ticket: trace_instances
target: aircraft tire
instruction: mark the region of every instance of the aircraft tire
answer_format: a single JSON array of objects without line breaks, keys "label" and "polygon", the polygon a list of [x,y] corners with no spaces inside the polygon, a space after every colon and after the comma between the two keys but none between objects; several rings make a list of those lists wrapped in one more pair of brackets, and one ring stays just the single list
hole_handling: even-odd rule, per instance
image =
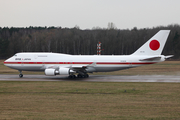
[{"label": "aircraft tire", "polygon": [[19,77],[22,78],[23,76],[23,74],[19,74]]},{"label": "aircraft tire", "polygon": [[76,78],[76,76],[74,75],[69,75],[68,78]]},{"label": "aircraft tire", "polygon": [[76,76],[79,78],[88,78],[90,76],[87,74],[83,75],[79,74]]},{"label": "aircraft tire", "polygon": [[72,75],[72,78],[76,78],[76,76],[74,75]]},{"label": "aircraft tire", "polygon": [[83,75],[83,78],[88,78],[89,76],[90,75],[87,74]]},{"label": "aircraft tire", "polygon": [[84,76],[87,78],[90,76],[87,74]]},{"label": "aircraft tire", "polygon": [[77,75],[78,78],[82,78],[82,75],[80,74]]}]

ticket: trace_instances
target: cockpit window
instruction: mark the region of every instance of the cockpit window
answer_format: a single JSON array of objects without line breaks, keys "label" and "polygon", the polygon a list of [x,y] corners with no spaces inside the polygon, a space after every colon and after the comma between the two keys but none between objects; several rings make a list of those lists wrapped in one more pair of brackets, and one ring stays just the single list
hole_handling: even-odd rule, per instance
[{"label": "cockpit window", "polygon": [[16,57],[18,55],[16,54],[13,56]]}]

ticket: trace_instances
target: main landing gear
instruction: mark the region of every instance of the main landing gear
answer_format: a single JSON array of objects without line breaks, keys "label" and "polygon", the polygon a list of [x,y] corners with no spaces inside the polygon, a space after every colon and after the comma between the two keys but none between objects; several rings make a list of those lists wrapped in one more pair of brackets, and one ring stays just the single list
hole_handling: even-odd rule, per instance
[{"label": "main landing gear", "polygon": [[24,77],[23,76],[22,71],[18,71],[20,72],[19,77],[20,78]]},{"label": "main landing gear", "polygon": [[77,77],[80,78],[88,78],[90,76],[87,74],[83,74],[85,75],[78,74]]},{"label": "main landing gear", "polygon": [[83,74],[85,75],[79,74],[77,76],[75,75],[69,75],[69,78],[88,78],[90,76],[87,74]]}]

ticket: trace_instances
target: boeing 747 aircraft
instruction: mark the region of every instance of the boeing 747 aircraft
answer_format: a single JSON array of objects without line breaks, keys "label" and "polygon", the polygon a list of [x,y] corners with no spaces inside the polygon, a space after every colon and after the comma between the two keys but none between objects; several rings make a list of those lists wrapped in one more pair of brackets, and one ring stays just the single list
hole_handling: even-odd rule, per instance
[{"label": "boeing 747 aircraft", "polygon": [[168,56],[161,55],[163,49],[166,41],[170,32],[170,30],[161,30],[157,33],[136,51],[133,54],[129,55],[71,55],[67,54],[51,53],[38,52],[40,53],[33,52],[29,53],[28,52],[18,53],[13,56],[5,61],[4,60],[4,65],[17,70],[20,72],[19,77],[23,77],[22,71],[44,71],[46,75],[50,76],[59,75],[67,75],[71,78],[76,78],[74,77],[82,78],[89,77],[88,73],[99,72],[105,72],[121,70],[139,66],[152,64],[164,61],[167,58],[172,57],[172,55]]}]

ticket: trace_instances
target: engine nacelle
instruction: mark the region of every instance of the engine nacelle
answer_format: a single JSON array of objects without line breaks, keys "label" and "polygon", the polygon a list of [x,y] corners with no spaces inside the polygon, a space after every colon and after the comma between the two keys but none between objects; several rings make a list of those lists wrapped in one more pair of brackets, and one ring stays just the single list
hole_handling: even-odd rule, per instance
[{"label": "engine nacelle", "polygon": [[45,69],[45,75],[49,76],[53,76],[56,75],[56,70],[54,69]]},{"label": "engine nacelle", "polygon": [[68,68],[59,68],[59,74],[62,75],[69,75],[70,73],[70,69]]},{"label": "engine nacelle", "polygon": [[71,68],[59,68],[59,70],[51,69],[45,69],[45,75],[50,76],[59,75],[57,74],[62,75],[69,75],[73,73],[75,73],[75,71],[71,70],[69,69]]}]

